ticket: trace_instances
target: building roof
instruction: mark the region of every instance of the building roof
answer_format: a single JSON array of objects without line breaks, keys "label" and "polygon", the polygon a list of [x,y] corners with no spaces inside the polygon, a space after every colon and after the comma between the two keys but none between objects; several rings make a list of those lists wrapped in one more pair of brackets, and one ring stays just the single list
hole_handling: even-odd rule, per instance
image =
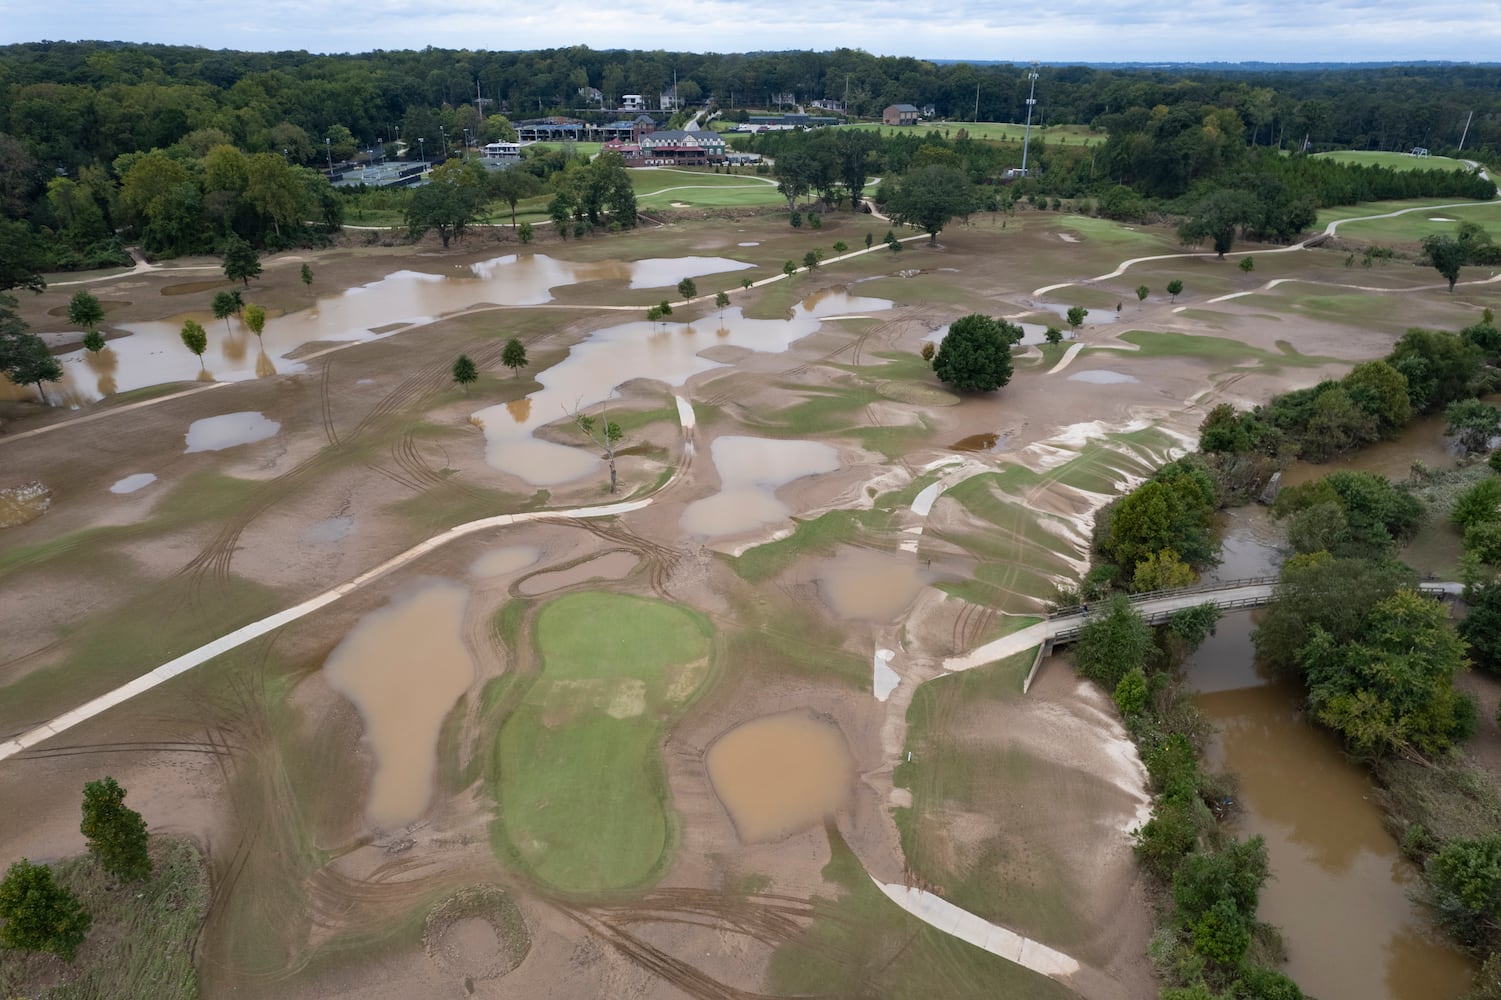
[{"label": "building roof", "polygon": [[689,132],[682,130],[659,130],[642,139],[648,139],[654,144],[667,144],[684,142],[690,139],[697,143],[702,144],[706,141],[711,144],[724,142],[723,138],[709,130],[702,130],[694,132]]},{"label": "building roof", "polygon": [[886,109],[904,113],[919,113],[915,106],[908,104],[895,104]]}]

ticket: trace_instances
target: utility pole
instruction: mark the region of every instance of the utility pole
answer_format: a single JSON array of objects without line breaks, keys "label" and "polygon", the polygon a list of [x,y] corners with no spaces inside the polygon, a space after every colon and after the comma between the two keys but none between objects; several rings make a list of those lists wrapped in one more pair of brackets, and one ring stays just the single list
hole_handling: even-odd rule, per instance
[{"label": "utility pole", "polygon": [[331,155],[331,139],[327,137],[325,139],[328,162],[328,167],[330,178],[333,174]]},{"label": "utility pole", "polygon": [[974,110],[972,121],[979,122],[978,114],[978,110],[980,91],[980,84],[977,82]]},{"label": "utility pole", "polygon": [[1023,177],[1027,176],[1027,165],[1032,114],[1033,108],[1036,104],[1035,93],[1035,84],[1038,77],[1037,64],[1033,63],[1032,68],[1029,72],[1028,77],[1030,81],[1029,96],[1026,101],[1027,109],[1026,125],[1024,135],[1024,147],[1021,173]]},{"label": "utility pole", "polygon": [[1471,110],[1467,119],[1458,147],[1458,151],[1462,152],[1467,135],[1468,129],[1473,118],[1473,110]]}]

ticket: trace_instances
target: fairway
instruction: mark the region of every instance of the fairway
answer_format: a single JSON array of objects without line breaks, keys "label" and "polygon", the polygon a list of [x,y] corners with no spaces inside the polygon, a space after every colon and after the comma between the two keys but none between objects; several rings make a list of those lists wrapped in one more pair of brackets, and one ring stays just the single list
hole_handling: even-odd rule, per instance
[{"label": "fairway", "polygon": [[657,753],[663,725],[689,702],[709,675],[710,627],[705,619],[679,606],[633,596],[588,592],[560,597],[541,608],[533,630],[542,670],[501,730],[497,745],[495,842],[541,880],[566,891],[583,892],[626,888],[645,882],[660,872],[673,838],[665,780]]},{"label": "fairway", "polygon": [[644,168],[629,171],[629,175],[636,194],[638,207],[644,209],[662,209],[674,207],[732,207],[784,205],[785,201],[775,185],[752,175],[732,175],[693,170]]},{"label": "fairway", "polygon": [[1338,232],[1339,236],[1348,240],[1376,243],[1417,242],[1426,236],[1436,234],[1455,235],[1461,222],[1470,221],[1482,226],[1495,238],[1501,235],[1501,200],[1433,210],[1411,212],[1390,218],[1346,223],[1340,226]]},{"label": "fairway", "polygon": [[1372,151],[1368,150],[1346,150],[1315,154],[1315,158],[1322,158],[1353,165],[1378,166],[1401,171],[1471,169],[1468,164],[1460,160],[1439,156],[1420,157],[1401,152]]}]

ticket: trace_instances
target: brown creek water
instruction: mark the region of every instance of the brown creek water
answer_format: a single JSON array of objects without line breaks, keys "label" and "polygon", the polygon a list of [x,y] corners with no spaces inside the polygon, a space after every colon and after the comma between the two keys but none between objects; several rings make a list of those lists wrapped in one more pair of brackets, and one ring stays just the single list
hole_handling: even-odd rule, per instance
[{"label": "brown creek water", "polygon": [[[1369,775],[1345,757],[1337,740],[1305,716],[1297,682],[1264,674],[1254,663],[1253,612],[1232,612],[1183,667],[1200,708],[1219,730],[1207,753],[1211,769],[1232,771],[1239,779],[1238,808],[1230,828],[1242,838],[1260,834],[1266,839],[1272,876],[1262,892],[1259,916],[1282,929],[1289,957],[1284,970],[1310,995],[1326,998],[1360,997],[1364,1000],[1433,1000],[1456,997],[1468,988],[1474,965],[1434,929],[1425,910],[1407,897],[1419,877],[1385,829]],[[1224,579],[1274,574],[1279,560],[1264,510],[1245,508],[1231,512],[1226,523]]]},{"label": "brown creek water", "polygon": [[683,512],[680,526],[689,534],[713,537],[733,534],[784,521],[790,514],[789,508],[774,496],[777,488],[802,477],[834,471],[840,466],[837,449],[821,442],[765,439],[740,436],[721,436],[712,442],[711,455],[721,480],[721,493],[690,504]]},{"label": "brown creek water", "polygon": [[1441,414],[1416,419],[1395,438],[1367,446],[1352,454],[1331,462],[1320,464],[1297,462],[1284,471],[1281,481],[1282,486],[1292,486],[1315,480],[1335,471],[1363,471],[1377,473],[1397,482],[1408,479],[1413,462],[1418,461],[1433,469],[1449,469],[1457,465],[1457,456],[1451,452],[1443,435],[1444,419]]},{"label": "brown creek water", "polygon": [[323,668],[329,686],[355,703],[364,721],[365,739],[375,758],[375,768],[366,809],[368,819],[376,828],[391,829],[419,819],[430,803],[437,762],[437,742],[443,719],[473,681],[475,666],[462,637],[463,616],[470,592],[454,582],[429,582],[398,595],[385,607],[367,614],[331,653]]},{"label": "brown creek water", "polygon": [[[631,288],[670,288],[683,278],[743,270],[753,265],[727,258],[696,257],[580,263],[558,260],[543,254],[510,255],[481,262],[447,275],[401,270],[374,282],[320,298],[311,309],[269,317],[260,341],[234,316],[226,323],[205,309],[190,310],[161,321],[120,324],[131,336],[113,339],[98,355],[81,349],[57,356],[64,370],[63,381],[48,386],[49,397],[66,405],[80,405],[113,393],[168,382],[202,378],[199,360],[184,348],[179,335],[185,320],[192,318],[204,326],[210,342],[202,362],[209,380],[237,381],[305,370],[304,365],[288,356],[307,343],[370,340],[484,304],[522,306],[550,302],[555,288],[592,281],[628,281]],[[34,390],[5,384],[0,396],[19,398]],[[247,301],[255,301],[255,288],[246,293]]]},{"label": "brown creek water", "polygon": [[743,843],[771,842],[812,827],[847,804],[852,794],[855,766],[841,729],[802,710],[754,719],[725,733],[707,750],[706,761],[712,786],[731,818]]},{"label": "brown creek water", "polygon": [[794,308],[789,318],[768,320],[746,318],[737,307],[688,323],[635,321],[597,331],[572,349],[566,360],[537,375],[543,388],[529,397],[532,402],[524,414],[502,405],[486,408],[475,414],[484,428],[488,444],[486,458],[492,466],[515,475],[535,486],[555,486],[598,471],[603,466],[595,448],[558,444],[533,437],[536,428],[564,419],[577,408],[590,408],[610,398],[617,386],[633,378],[651,378],[677,388],[694,375],[723,366],[700,355],[710,347],[729,345],[767,353],[781,353],[797,340],[818,330],[826,317],[882,311],[892,307],[889,300],[855,297],[843,291],[826,291]]}]

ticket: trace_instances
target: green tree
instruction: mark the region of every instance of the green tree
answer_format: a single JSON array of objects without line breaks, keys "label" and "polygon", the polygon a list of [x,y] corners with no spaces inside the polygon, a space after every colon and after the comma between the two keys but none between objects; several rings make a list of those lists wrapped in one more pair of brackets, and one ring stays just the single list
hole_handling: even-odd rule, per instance
[{"label": "green tree", "polygon": [[1043,337],[1048,344],[1057,344],[1061,342],[1062,338],[1061,332],[1055,326],[1048,326]]},{"label": "green tree", "polygon": [[1186,245],[1198,245],[1210,241],[1217,255],[1221,260],[1231,248],[1238,229],[1256,216],[1256,199],[1249,192],[1226,189],[1218,189],[1207,195],[1196,204],[1192,213],[1178,228],[1179,239]]},{"label": "green tree", "polygon": [[517,234],[518,238],[522,244],[529,244],[533,238],[533,229],[530,222],[522,222],[517,228]]},{"label": "green tree", "polygon": [[1171,297],[1171,301],[1175,303],[1177,295],[1183,291],[1183,282],[1178,279],[1173,279],[1167,283],[1166,288]]},{"label": "green tree", "polygon": [[1141,285],[1136,288],[1136,293],[1139,302],[1144,302],[1150,293],[1149,287],[1145,285]]},{"label": "green tree", "polygon": [[969,217],[979,202],[966,176],[956,167],[930,163],[902,177],[896,183],[886,205],[887,211],[896,222],[921,229],[930,236],[930,246],[937,246],[937,236],[953,217]]},{"label": "green tree", "polygon": [[1429,262],[1448,283],[1448,291],[1452,293],[1464,265],[1469,262],[1469,248],[1463,243],[1447,235],[1432,234],[1422,239],[1421,246]]},{"label": "green tree", "polygon": [[1455,437],[1456,443],[1462,452],[1469,454],[1490,450],[1490,441],[1501,432],[1501,410],[1478,399],[1456,400],[1445,409],[1445,434]]},{"label": "green tree", "polygon": [[1102,612],[1088,616],[1074,649],[1076,663],[1079,673],[1097,683],[1107,691],[1114,691],[1125,674],[1134,669],[1145,669],[1154,648],[1152,629],[1123,594],[1109,599]]},{"label": "green tree", "polygon": [[954,322],[940,344],[933,362],[933,370],[940,380],[966,392],[989,392],[1004,386],[1010,381],[1013,371],[1011,352],[1012,345],[1020,340],[1021,330],[1004,320],[998,320],[979,314],[971,314]]},{"label": "green tree", "polygon": [[859,211],[862,194],[871,172],[880,140],[875,133],[849,129],[841,129],[834,133],[832,145],[837,166],[837,174],[849,197],[851,212]]},{"label": "green tree", "polygon": [[696,283],[690,278],[684,278],[677,284],[677,291],[686,304],[697,296],[697,292]]},{"label": "green tree", "polygon": [[1340,384],[1355,405],[1376,420],[1378,433],[1383,437],[1392,437],[1412,420],[1412,409],[1406,376],[1385,361],[1378,360],[1361,363],[1342,379]]},{"label": "green tree", "polygon": [[1490,584],[1480,588],[1469,597],[1470,609],[1465,618],[1458,623],[1457,630],[1467,644],[1471,660],[1475,665],[1493,673],[1501,673],[1501,585]]},{"label": "green tree", "polygon": [[1496,521],[1501,515],[1501,478],[1488,476],[1456,495],[1450,514],[1450,520],[1464,532],[1482,523]]},{"label": "green tree", "polygon": [[515,168],[490,172],[488,179],[489,191],[491,196],[506,203],[510,210],[513,227],[517,227],[516,210],[517,204],[522,200],[536,197],[542,193],[542,184],[539,178],[524,169]]},{"label": "green tree", "polygon": [[93,330],[85,334],[82,342],[85,349],[96,354],[103,350],[105,344],[105,340],[104,335],[97,330]]},{"label": "green tree", "polygon": [[820,258],[817,250],[811,250],[804,254],[803,265],[806,270],[811,271],[815,269],[819,266]]},{"label": "green tree", "polygon": [[105,315],[104,308],[98,299],[86,290],[80,290],[71,297],[68,307],[68,317],[70,322],[81,327],[88,333],[94,332]]},{"label": "green tree", "polygon": [[464,387],[467,393],[468,386],[477,381],[479,377],[478,369],[474,361],[465,354],[461,354],[452,365],[452,376],[454,381]]},{"label": "green tree", "polygon": [[618,483],[616,461],[616,444],[625,437],[618,423],[609,421],[607,409],[602,420],[577,411],[573,414],[576,425],[589,439],[597,444],[604,450],[610,477],[609,493],[617,493]]},{"label": "green tree", "polygon": [[225,321],[227,334],[232,332],[227,319],[238,312],[241,305],[236,296],[227,291],[218,291],[212,301],[211,308],[214,316]]},{"label": "green tree", "polygon": [[1129,717],[1138,715],[1145,710],[1148,702],[1148,686],[1144,671],[1139,667],[1134,667],[1122,675],[1113,692],[1113,699],[1122,716]]},{"label": "green tree", "polygon": [[1464,667],[1464,644],[1447,622],[1447,608],[1413,590],[1401,590],[1377,604],[1366,617],[1357,639],[1347,643],[1317,627],[1296,656],[1309,685],[1309,702],[1319,720],[1342,735],[1353,752],[1365,756],[1404,751],[1427,755],[1444,753],[1474,724],[1473,707],[1453,687],[1454,676]]},{"label": "green tree", "polygon": [[528,356],[524,345],[517,337],[511,337],[504,346],[501,359],[504,366],[512,369],[514,378],[519,374],[519,370],[528,364]]},{"label": "green tree", "polygon": [[848,249],[848,245],[842,240],[840,241],[836,241],[832,246],[833,251],[837,254],[844,254]]},{"label": "green tree", "polygon": [[72,893],[55,882],[51,868],[45,865],[34,865],[24,858],[9,867],[0,885],[0,944],[21,950],[51,952],[71,963],[93,920]]},{"label": "green tree", "polygon": [[250,244],[236,236],[230,236],[223,245],[223,271],[228,280],[241,280],[247,289],[250,278],[260,277],[262,269],[258,254]]},{"label": "green tree", "polygon": [[306,287],[310,287],[313,282],[313,271],[307,263],[302,263],[300,271],[300,278],[302,282]]},{"label": "green tree", "polygon": [[258,338],[262,337],[266,320],[266,314],[264,308],[254,303],[245,308],[244,320],[246,325]]},{"label": "green tree", "polygon": [[1253,272],[1255,268],[1255,259],[1249,256],[1245,256],[1240,260],[1239,269],[1244,273],[1249,274]]},{"label": "green tree", "polygon": [[148,878],[153,868],[147,851],[148,837],[146,824],[139,814],[125,805],[125,791],[112,777],[106,776],[102,781],[90,781],[85,785],[80,829],[86,839],[90,853],[97,859],[104,870],[123,880],[133,881]]},{"label": "green tree", "polygon": [[406,211],[406,222],[411,239],[418,239],[429,230],[437,230],[443,248],[448,248],[451,239],[461,240],[468,227],[479,218],[486,201],[488,185],[485,168],[475,160],[457,158],[444,162],[428,173],[428,183],[414,190]]},{"label": "green tree", "polygon": [[1466,945],[1494,944],[1501,927],[1501,833],[1480,838],[1452,840],[1426,862],[1427,895],[1445,929]]},{"label": "green tree", "polygon": [[790,260],[785,261],[782,269],[784,274],[789,277],[793,275],[797,270],[797,266]]},{"label": "green tree", "polygon": [[1195,574],[1192,568],[1182,561],[1177,552],[1169,547],[1148,555],[1135,564],[1131,582],[1131,591],[1138,592],[1179,588],[1191,585],[1195,580]]},{"label": "green tree", "polygon": [[1072,306],[1067,310],[1066,319],[1075,335],[1089,313],[1088,309],[1081,306]]},{"label": "green tree", "polygon": [[61,380],[63,373],[61,366],[51,354],[45,342],[38,336],[27,331],[26,325],[16,313],[16,301],[12,298],[0,293],[0,373],[18,385],[36,385],[42,401],[47,402],[42,386],[44,382]]},{"label": "green tree", "polygon": [[194,320],[189,319],[184,322],[180,335],[185,346],[200,359],[201,369],[207,370],[202,358],[207,348],[207,334],[203,327]]},{"label": "green tree", "polygon": [[1397,342],[1386,361],[1407,379],[1412,410],[1419,413],[1437,412],[1453,401],[1474,395],[1473,388],[1485,361],[1484,351],[1477,345],[1453,332],[1416,329],[1407,330]]}]

